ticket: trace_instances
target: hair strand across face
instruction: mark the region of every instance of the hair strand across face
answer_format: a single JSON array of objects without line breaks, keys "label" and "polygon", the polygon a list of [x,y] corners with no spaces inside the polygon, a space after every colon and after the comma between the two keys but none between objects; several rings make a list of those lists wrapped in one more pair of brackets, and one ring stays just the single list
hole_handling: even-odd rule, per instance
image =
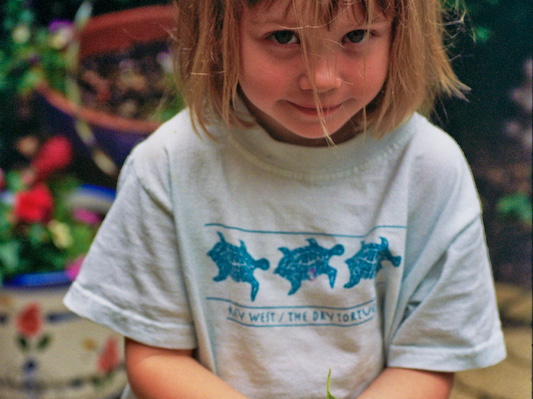
[{"label": "hair strand across face", "polygon": [[[202,0],[174,0],[177,18],[175,34],[175,66],[179,88],[186,104],[190,109],[194,125],[207,132],[209,124],[223,122],[229,126],[250,126],[253,122],[245,115],[239,114],[234,105],[238,91],[240,56],[239,52],[240,16],[244,8],[268,7],[279,1],[286,1],[288,9],[294,9],[303,32],[313,31],[304,27],[326,26],[332,22],[338,14],[356,6],[360,6],[368,23],[377,14],[382,13],[393,21],[393,30],[387,78],[382,91],[368,106],[353,118],[354,125],[359,129],[370,129],[380,136],[397,127],[415,112],[430,113],[437,96],[461,96],[469,89],[460,82],[453,70],[444,45],[443,7],[440,0]],[[310,72],[313,67],[312,46],[313,38],[311,34],[303,47],[303,55]],[[315,94],[315,103],[320,104]]]}]

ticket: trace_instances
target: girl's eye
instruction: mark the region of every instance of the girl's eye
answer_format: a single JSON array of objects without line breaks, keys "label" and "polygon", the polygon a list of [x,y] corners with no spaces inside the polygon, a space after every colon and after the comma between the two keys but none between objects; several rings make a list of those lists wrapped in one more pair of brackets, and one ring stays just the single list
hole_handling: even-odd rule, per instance
[{"label": "girl's eye", "polygon": [[349,42],[357,44],[363,42],[369,36],[369,32],[366,30],[359,29],[361,30],[355,30],[350,32],[346,34],[346,38]]},{"label": "girl's eye", "polygon": [[289,44],[295,44],[299,43],[299,39],[298,38],[294,32],[289,30],[282,30],[272,33],[270,36],[271,39],[280,44],[286,45]]}]

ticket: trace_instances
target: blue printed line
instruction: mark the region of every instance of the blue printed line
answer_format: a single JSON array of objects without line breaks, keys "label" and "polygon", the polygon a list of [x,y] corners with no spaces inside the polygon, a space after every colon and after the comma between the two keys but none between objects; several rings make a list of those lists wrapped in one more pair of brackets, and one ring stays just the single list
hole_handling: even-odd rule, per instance
[{"label": "blue printed line", "polygon": [[318,236],[334,237],[349,238],[355,238],[359,239],[364,238],[368,236],[376,230],[381,229],[407,229],[407,226],[397,225],[381,225],[373,227],[370,231],[365,234],[361,235],[337,234],[314,232],[301,232],[279,231],[257,230],[246,229],[238,227],[225,225],[220,223],[207,223],[203,225],[206,227],[219,227],[230,230],[235,230],[248,233],[259,234],[266,234],[289,235],[295,235]]},{"label": "blue printed line", "polygon": [[274,327],[312,327],[316,326],[320,327],[324,326],[325,327],[351,327],[360,325],[368,322],[369,321],[373,320],[375,316],[369,318],[359,322],[349,324],[327,323],[322,324],[318,323],[294,324],[271,324],[259,325],[255,324],[245,323],[233,318],[228,317],[227,320],[231,321],[243,326],[248,327],[260,328],[269,327],[269,328]]},{"label": "blue printed line", "polygon": [[338,307],[322,306],[310,305],[288,306],[256,306],[258,307],[243,305],[228,299],[215,297],[207,297],[206,300],[211,300],[229,303],[238,307],[246,309],[252,309],[256,310],[271,309],[269,310],[276,309],[325,309],[343,311],[350,310],[369,305],[370,304],[376,302],[375,298],[364,303],[357,305],[349,307]]}]

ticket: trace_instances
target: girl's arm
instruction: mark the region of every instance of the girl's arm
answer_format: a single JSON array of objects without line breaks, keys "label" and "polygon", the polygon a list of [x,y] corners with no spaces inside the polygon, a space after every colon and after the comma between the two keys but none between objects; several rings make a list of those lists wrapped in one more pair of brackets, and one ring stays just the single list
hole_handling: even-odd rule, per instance
[{"label": "girl's arm", "polygon": [[381,399],[385,398],[390,399],[447,399],[452,388],[454,375],[453,373],[435,372],[411,369],[399,368],[393,368],[391,367],[384,370],[378,377],[357,399]]},{"label": "girl's arm", "polygon": [[[138,399],[181,399],[246,399],[245,396],[236,391],[221,379],[198,363],[192,356],[192,350],[173,350],[157,348],[145,345],[126,338],[126,363],[128,378],[131,387]],[[453,374],[398,368],[387,368],[380,375],[357,399],[447,399],[453,383]]]},{"label": "girl's arm", "polygon": [[126,338],[125,349],[126,366],[129,382],[132,390],[138,399],[181,399],[246,399],[246,397],[236,391],[221,379],[198,363],[192,356],[192,350],[173,350],[151,347]]}]

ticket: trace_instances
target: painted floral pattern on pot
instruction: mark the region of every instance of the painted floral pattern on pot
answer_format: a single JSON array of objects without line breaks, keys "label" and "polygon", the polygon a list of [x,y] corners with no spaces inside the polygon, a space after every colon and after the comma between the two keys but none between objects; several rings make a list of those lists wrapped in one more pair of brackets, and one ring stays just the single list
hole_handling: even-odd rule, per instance
[{"label": "painted floral pattern on pot", "polygon": [[98,369],[102,372],[106,374],[111,373],[115,369],[116,369],[120,362],[118,346],[117,340],[112,337],[108,338],[102,351],[98,359]]},{"label": "painted floral pattern on pot", "polygon": [[32,349],[32,347],[39,350],[44,350],[49,344],[51,339],[50,334],[42,333],[43,323],[40,305],[37,303],[30,303],[25,306],[17,316],[15,324],[18,331],[17,343],[24,352]]},{"label": "painted floral pattern on pot", "polygon": [[0,292],[0,394],[0,398],[19,399],[56,399],[60,397],[72,399],[99,399],[117,396],[122,390],[126,381],[123,358],[121,336],[96,324],[81,318],[69,311],[61,302],[69,284],[63,284],[62,286],[29,288],[4,286]]}]

